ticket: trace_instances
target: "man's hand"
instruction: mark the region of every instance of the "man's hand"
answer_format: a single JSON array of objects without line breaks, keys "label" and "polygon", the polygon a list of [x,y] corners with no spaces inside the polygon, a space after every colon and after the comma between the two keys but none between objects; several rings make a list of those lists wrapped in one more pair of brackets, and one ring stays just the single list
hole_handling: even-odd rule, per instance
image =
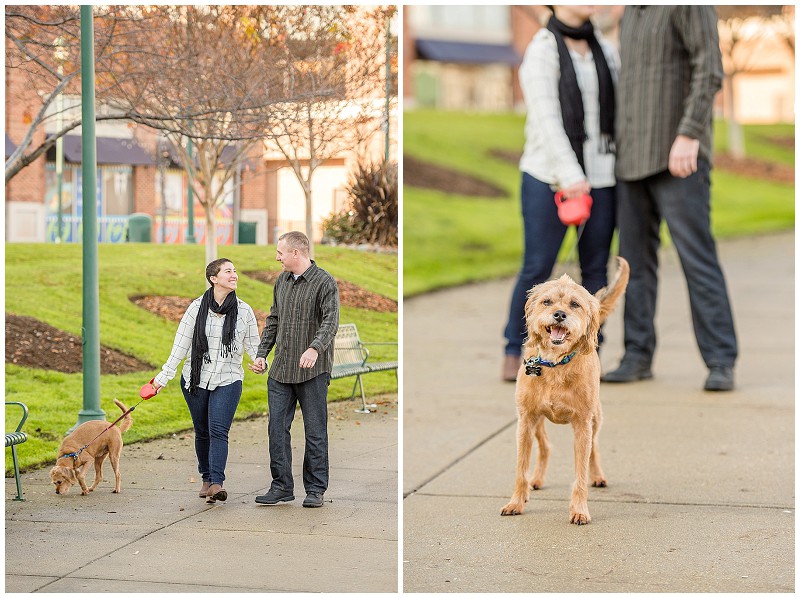
[{"label": "man's hand", "polygon": [[300,368],[308,369],[314,367],[317,360],[318,354],[317,349],[309,348],[302,354],[300,360],[299,364]]},{"label": "man's hand", "polygon": [[155,391],[158,392],[162,386],[155,380],[153,380],[152,385]]},{"label": "man's hand", "polygon": [[248,365],[248,368],[255,373],[262,374],[266,371],[267,367],[267,363],[265,358],[261,357],[255,359],[253,363]]},{"label": "man's hand", "polygon": [[675,140],[670,151],[669,158],[669,170],[672,175],[679,178],[685,178],[697,171],[697,161],[699,150],[699,140],[682,135],[678,135]]}]

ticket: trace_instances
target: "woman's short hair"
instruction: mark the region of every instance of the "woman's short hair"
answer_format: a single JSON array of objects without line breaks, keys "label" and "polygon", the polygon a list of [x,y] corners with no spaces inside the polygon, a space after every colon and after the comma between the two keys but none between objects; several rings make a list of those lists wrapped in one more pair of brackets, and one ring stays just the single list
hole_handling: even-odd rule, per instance
[{"label": "woman's short hair", "polygon": [[210,279],[213,276],[217,276],[222,267],[223,264],[228,262],[232,263],[230,259],[226,258],[219,258],[207,264],[206,271],[206,278],[209,284],[213,286],[213,284]]}]

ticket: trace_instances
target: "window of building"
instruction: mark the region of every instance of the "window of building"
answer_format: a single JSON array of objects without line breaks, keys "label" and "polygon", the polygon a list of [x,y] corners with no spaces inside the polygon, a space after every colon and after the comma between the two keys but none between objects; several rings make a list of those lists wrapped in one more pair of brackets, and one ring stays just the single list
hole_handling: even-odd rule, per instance
[{"label": "window of building", "polygon": [[102,214],[106,216],[127,216],[133,212],[133,201],[132,166],[105,166],[97,169],[102,181],[102,197],[103,209]]}]

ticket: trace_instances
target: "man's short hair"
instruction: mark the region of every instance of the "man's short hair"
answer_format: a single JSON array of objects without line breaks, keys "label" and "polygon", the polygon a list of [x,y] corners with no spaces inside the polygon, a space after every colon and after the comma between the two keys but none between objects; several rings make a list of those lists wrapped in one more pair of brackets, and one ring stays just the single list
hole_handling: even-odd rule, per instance
[{"label": "man's short hair", "polygon": [[292,249],[297,249],[304,255],[309,255],[309,241],[306,235],[299,231],[291,231],[281,235],[278,240],[285,240],[286,244]]}]

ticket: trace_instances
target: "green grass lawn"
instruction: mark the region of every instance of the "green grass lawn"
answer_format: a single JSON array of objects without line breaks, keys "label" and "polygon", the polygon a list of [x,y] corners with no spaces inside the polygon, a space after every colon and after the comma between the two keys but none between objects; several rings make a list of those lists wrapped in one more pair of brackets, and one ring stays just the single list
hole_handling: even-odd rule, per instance
[{"label": "green grass lawn", "polygon": [[[195,298],[205,292],[205,259],[203,246],[167,246],[151,244],[99,245],[100,343],[151,364],[152,369],[140,373],[100,376],[101,407],[112,422],[122,413],[112,402],[115,397],[130,407],[139,401],[138,388],[157,373],[169,355],[178,324],[139,308],[128,299],[135,295],[171,295]],[[82,249],[81,245],[7,244],[5,248],[6,288],[6,312],[33,317],[80,337],[82,321]],[[64,432],[75,424],[83,402],[82,374],[66,374],[5,364],[6,400],[26,402],[31,412],[24,428],[30,439],[17,449],[23,468],[53,463]],[[397,256],[321,246],[316,248],[316,262],[338,279],[347,280],[376,293],[397,300]],[[125,435],[125,443],[153,438],[191,428],[191,420],[177,380],[173,380],[159,395],[141,404],[133,413],[134,425]],[[219,248],[219,256],[232,259],[240,274],[237,295],[257,310],[269,311],[272,300],[272,287],[241,274],[251,270],[279,270],[274,247],[242,245]],[[340,323],[355,322],[363,342],[396,342],[398,315],[341,306]],[[236,419],[267,413],[266,376],[254,375],[247,368]],[[397,391],[395,372],[379,372],[365,377],[366,392],[370,395]],[[329,391],[330,401],[351,396],[353,377],[332,381]],[[397,349],[390,345],[371,348],[370,360],[397,360]],[[6,431],[14,428],[18,419],[18,408],[6,408]],[[12,469],[10,451],[6,451],[6,474]]]},{"label": "green grass lawn", "polygon": [[[405,185],[403,189],[403,292],[406,297],[433,290],[470,282],[516,275],[521,262],[522,228],[519,198],[520,173],[516,165],[492,156],[492,150],[521,153],[524,141],[524,116],[513,114],[481,114],[417,110],[404,113],[404,152],[421,160],[448,167],[494,184],[508,192],[505,198],[464,197]],[[791,230],[794,226],[794,185],[749,178],[716,169],[712,173],[712,227],[718,238]],[[785,142],[794,139],[794,125],[745,126],[745,138],[748,155],[758,159],[794,165],[794,146]],[[724,151],[727,141],[724,121],[715,124],[716,151]],[[571,230],[562,247],[561,260],[571,252],[574,235]]]}]

